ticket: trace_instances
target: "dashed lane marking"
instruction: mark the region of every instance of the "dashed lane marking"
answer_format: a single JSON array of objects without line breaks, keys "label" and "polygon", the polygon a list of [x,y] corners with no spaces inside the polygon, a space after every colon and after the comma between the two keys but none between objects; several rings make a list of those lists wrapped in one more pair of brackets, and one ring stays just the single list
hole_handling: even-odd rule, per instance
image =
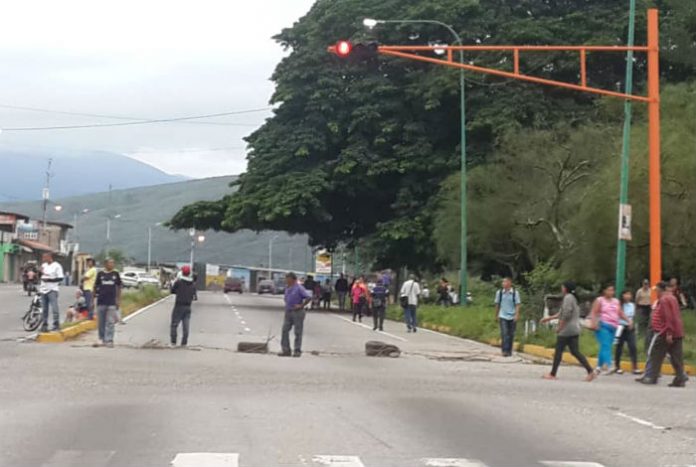
[{"label": "dashed lane marking", "polygon": [[605,467],[601,464],[593,462],[573,461],[541,461],[541,464],[550,467]]},{"label": "dashed lane marking", "polygon": [[486,467],[486,465],[478,460],[467,459],[459,458],[424,458],[423,461],[426,466],[431,467]]},{"label": "dashed lane marking", "polygon": [[646,420],[626,414],[622,412],[615,412],[616,416],[627,419],[641,425],[649,427],[656,430],[662,431],[667,429],[667,427],[657,425],[647,420]]},{"label": "dashed lane marking", "polygon": [[332,467],[365,467],[358,456],[336,455],[317,455],[313,457],[313,462],[322,465]]},{"label": "dashed lane marking", "polygon": [[[373,330],[372,327],[362,323],[353,321],[344,317],[334,314],[329,315],[354,325],[367,329],[371,331]],[[384,331],[372,331],[389,337],[403,342],[407,342],[407,339],[401,337]]]},{"label": "dashed lane marking", "polygon": [[200,452],[198,453],[178,453],[171,462],[172,467],[238,467],[239,463],[239,453],[218,453]]}]

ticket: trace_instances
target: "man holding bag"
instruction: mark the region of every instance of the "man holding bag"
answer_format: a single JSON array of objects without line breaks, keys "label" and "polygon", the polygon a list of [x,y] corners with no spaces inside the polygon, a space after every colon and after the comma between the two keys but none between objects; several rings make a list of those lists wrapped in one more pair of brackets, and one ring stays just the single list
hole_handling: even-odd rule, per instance
[{"label": "man holding bag", "polygon": [[404,310],[404,315],[407,328],[407,332],[417,332],[417,318],[416,316],[419,297],[421,293],[421,289],[414,275],[410,274],[408,279],[402,286],[400,293],[400,304]]}]

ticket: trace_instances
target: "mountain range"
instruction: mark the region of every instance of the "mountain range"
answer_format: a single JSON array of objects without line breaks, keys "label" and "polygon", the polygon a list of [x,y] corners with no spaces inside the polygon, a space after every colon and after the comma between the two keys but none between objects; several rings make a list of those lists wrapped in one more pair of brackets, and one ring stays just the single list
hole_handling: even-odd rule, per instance
[{"label": "mountain range", "polygon": [[2,167],[0,174],[0,201],[17,201],[41,199],[49,159],[52,159],[50,185],[50,195],[52,199],[57,199],[91,193],[107,191],[110,186],[114,189],[120,189],[155,185],[185,180],[185,176],[168,174],[154,167],[121,154],[102,151],[73,151],[46,149],[37,150],[0,148],[0,163]]},{"label": "mountain range", "polygon": [[[59,213],[50,208],[47,219],[74,224],[75,228],[71,231],[72,239],[80,244],[80,250],[96,254],[108,248],[115,248],[123,251],[126,255],[140,262],[147,261],[148,239],[148,227],[152,235],[152,259],[154,263],[161,262],[189,261],[191,239],[187,231],[172,231],[161,225],[168,220],[183,206],[201,200],[216,200],[231,191],[230,184],[237,176],[212,177],[153,186],[115,190],[92,194],[54,199],[63,207]],[[237,264],[253,266],[268,266],[269,242],[274,236],[272,267],[304,270],[311,260],[306,236],[292,236],[279,232],[260,232],[243,231],[232,234],[219,232],[205,232],[205,241],[197,246],[195,253],[196,261],[217,264]],[[39,219],[42,213],[42,201],[0,203],[0,210],[23,213]],[[93,169],[105,174],[101,163],[93,165]],[[107,218],[110,225],[110,241],[106,240]]]}]

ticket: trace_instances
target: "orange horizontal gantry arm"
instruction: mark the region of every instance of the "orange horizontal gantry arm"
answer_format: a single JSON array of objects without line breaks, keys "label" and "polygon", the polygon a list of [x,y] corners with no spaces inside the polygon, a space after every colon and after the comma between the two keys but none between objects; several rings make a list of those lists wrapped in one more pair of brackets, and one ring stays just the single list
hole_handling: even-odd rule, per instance
[{"label": "orange horizontal gantry arm", "polygon": [[[586,58],[588,52],[623,52],[630,51],[647,53],[653,51],[647,46],[594,46],[590,45],[582,46],[563,45],[559,46],[533,45],[522,46],[500,45],[429,46],[409,46],[379,45],[376,51],[381,54],[430,63],[513,79],[564,88],[572,90],[616,97],[641,102],[651,102],[651,97],[624,93],[593,87],[587,85],[587,75]],[[578,52],[580,64],[580,83],[578,84],[543,78],[526,74],[520,72],[519,60],[520,52],[544,52],[559,51]],[[513,72],[458,62],[453,59],[454,53],[461,51],[509,51],[513,53]],[[435,58],[417,54],[426,51],[442,53],[446,58]],[[335,46],[331,46],[327,49],[332,53],[336,53]]]}]

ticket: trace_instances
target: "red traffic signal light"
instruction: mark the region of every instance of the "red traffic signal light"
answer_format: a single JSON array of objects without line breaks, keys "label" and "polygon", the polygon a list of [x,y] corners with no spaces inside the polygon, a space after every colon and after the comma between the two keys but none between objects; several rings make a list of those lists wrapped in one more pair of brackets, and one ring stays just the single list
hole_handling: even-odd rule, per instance
[{"label": "red traffic signal light", "polygon": [[335,49],[335,53],[340,57],[346,57],[351,53],[352,49],[352,45],[349,41],[343,40],[336,42]]}]

